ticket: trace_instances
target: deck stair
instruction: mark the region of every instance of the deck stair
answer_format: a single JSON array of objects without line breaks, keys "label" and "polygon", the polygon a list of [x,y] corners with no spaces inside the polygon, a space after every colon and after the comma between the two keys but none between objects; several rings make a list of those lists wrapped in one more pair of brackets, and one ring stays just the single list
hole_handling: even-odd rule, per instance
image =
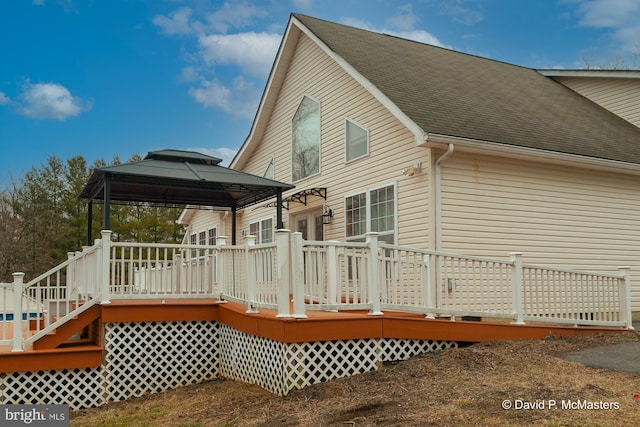
[{"label": "deck stair", "polygon": [[74,318],[56,328],[55,330],[39,339],[33,343],[33,349],[37,350],[56,349],[54,348],[66,347],[74,345],[84,345],[94,342],[99,328],[97,327],[101,314],[101,310],[99,305],[94,305],[79,314]]}]

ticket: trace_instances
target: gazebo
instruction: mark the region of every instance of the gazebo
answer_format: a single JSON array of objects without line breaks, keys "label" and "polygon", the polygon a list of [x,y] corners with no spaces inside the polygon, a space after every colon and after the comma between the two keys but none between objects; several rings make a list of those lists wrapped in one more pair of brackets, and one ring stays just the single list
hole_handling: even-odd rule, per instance
[{"label": "gazebo", "polygon": [[276,197],[276,228],[283,228],[282,211],[282,192],[295,187],[293,185],[238,171],[218,165],[222,160],[218,158],[191,151],[166,149],[150,152],[140,161],[95,169],[78,197],[88,199],[88,217],[87,244],[91,245],[93,206],[94,200],[102,200],[104,204],[104,214],[103,229],[110,229],[110,206],[112,201],[129,202],[145,202],[163,206],[178,205],[199,205],[230,210],[232,214],[232,245],[236,242],[236,211],[241,209]]}]

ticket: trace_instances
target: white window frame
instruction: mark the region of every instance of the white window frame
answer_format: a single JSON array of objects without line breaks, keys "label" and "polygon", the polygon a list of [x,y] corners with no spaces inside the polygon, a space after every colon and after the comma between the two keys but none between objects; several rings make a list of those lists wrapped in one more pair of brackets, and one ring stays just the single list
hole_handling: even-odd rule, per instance
[{"label": "white window frame", "polygon": [[[273,217],[265,217],[249,223],[249,234],[251,234],[251,226],[257,223],[258,232],[255,234],[256,238],[256,244],[269,243],[273,242],[274,240],[275,228],[274,230],[275,225],[275,221]],[[271,236],[269,242],[264,242],[262,238],[263,232],[263,222],[271,220]]]},{"label": "white window frame", "polygon": [[347,213],[347,198],[365,193],[366,197],[365,212],[365,233],[371,232],[371,225],[372,221],[371,214],[371,192],[382,188],[393,187],[394,195],[394,200],[393,204],[394,208],[394,227],[392,232],[380,232],[380,236],[393,235],[393,243],[397,243],[398,227],[398,200],[397,181],[387,183],[371,187],[358,191],[346,194],[344,198],[344,214],[345,212],[344,231],[345,241],[365,241],[365,234],[349,236],[347,236],[347,223],[346,219]]},{"label": "white window frame", "polygon": [[[207,230],[207,242],[209,246],[213,246],[217,245],[217,241],[218,233],[217,231],[218,227],[216,226],[212,226],[214,227],[209,227]],[[213,253],[213,249],[209,249],[209,254]],[[212,240],[212,235],[216,236],[215,237],[214,236]]]},{"label": "white window frame", "polygon": [[[369,156],[369,132],[368,128],[351,119],[346,118],[344,128],[344,138],[345,142],[344,147],[344,151],[345,165],[350,163]],[[359,156],[349,159],[348,155],[349,149],[349,144],[347,128],[349,123],[360,128],[365,131],[366,135],[366,142],[365,140],[366,148],[366,152]]]},{"label": "white window frame", "polygon": [[[197,245],[198,239],[198,231],[191,233],[189,237],[189,244],[193,245]],[[197,249],[191,249],[190,256],[191,259],[195,259],[197,256]]]},{"label": "white window frame", "polygon": [[[322,106],[319,100],[305,93],[301,98],[297,105],[293,115],[291,116],[290,125],[290,138],[291,166],[290,170],[291,174],[291,182],[300,182],[307,179],[321,174],[322,166],[322,117]],[[294,175],[293,171],[294,165],[294,155],[293,124],[295,116],[299,109],[305,97],[318,104],[319,123],[318,136],[319,134],[318,149],[318,172],[294,180]]]}]

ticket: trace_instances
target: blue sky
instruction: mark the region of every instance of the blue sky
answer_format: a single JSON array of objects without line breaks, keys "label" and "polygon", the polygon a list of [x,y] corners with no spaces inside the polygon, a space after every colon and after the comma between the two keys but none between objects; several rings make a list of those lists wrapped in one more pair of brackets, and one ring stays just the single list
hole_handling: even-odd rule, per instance
[{"label": "blue sky", "polygon": [[65,160],[80,154],[90,163],[100,158],[110,162],[116,154],[124,161],[136,153],[143,155],[152,150],[166,148],[202,151],[229,161],[248,135],[255,111],[291,11],[421,41],[533,68],[579,68],[616,63],[634,64],[640,49],[640,1],[634,0],[322,0],[261,1],[165,0],[4,0],[0,1],[0,189],[23,176],[33,166],[39,167],[53,154]]}]

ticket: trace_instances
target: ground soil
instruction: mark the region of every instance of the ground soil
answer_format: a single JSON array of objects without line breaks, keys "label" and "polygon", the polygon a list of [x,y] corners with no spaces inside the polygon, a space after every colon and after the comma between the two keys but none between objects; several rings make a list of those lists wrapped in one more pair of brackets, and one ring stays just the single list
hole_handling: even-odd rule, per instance
[{"label": "ground soil", "polygon": [[[71,426],[192,426],[522,426],[640,426],[640,377],[612,371],[595,369],[563,359],[564,354],[577,350],[639,340],[635,332],[621,335],[607,335],[569,339],[510,341],[474,344],[466,347],[422,355],[403,362],[385,364],[377,371],[315,385],[291,393],[285,397],[276,396],[257,386],[226,380],[219,380],[107,405],[98,408],[71,412]],[[557,406],[550,408],[550,401],[555,401]]]}]

